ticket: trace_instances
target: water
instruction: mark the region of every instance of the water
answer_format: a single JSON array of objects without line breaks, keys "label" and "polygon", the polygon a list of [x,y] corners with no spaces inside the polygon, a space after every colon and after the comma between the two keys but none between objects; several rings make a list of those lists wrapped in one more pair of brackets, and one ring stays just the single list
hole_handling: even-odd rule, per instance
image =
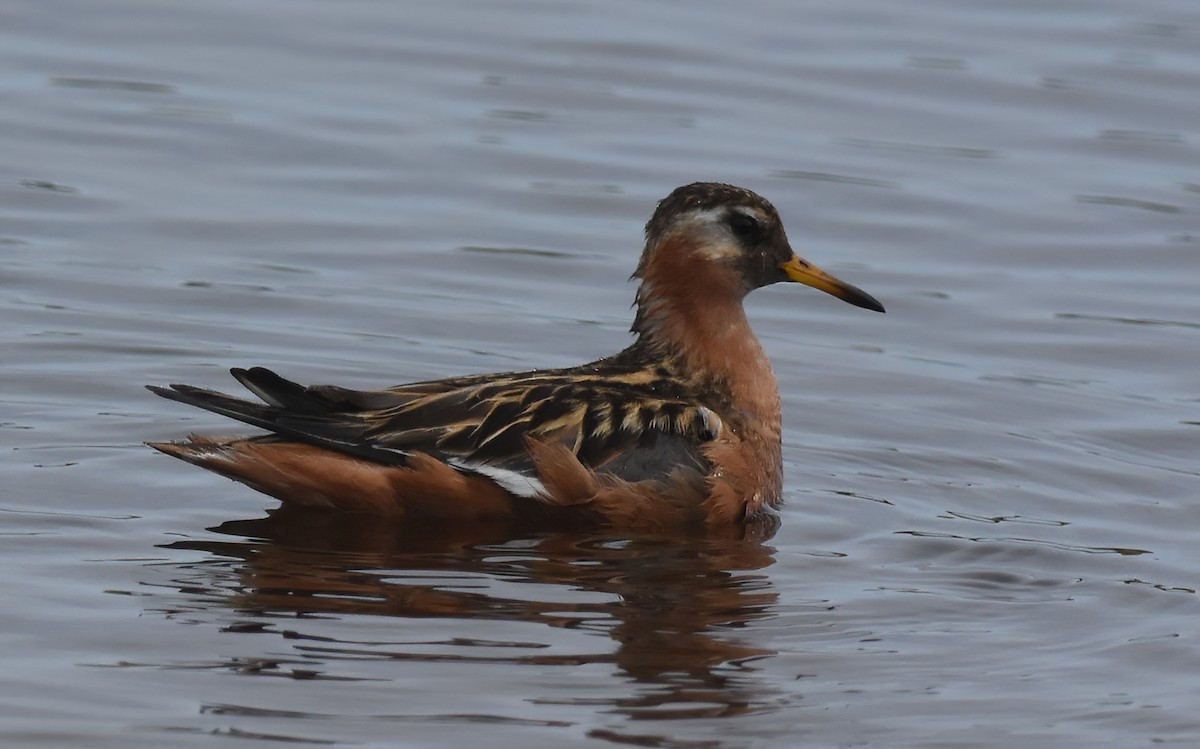
[{"label": "water", "polygon": [[[8,2],[0,6],[0,487],[4,558],[0,742],[29,747],[268,746],[280,741],[330,746],[985,747],[1200,745],[1197,575],[1200,274],[1200,14],[1185,0],[1056,4],[967,2],[559,3],[206,2]],[[401,534],[344,519],[271,516],[269,498],[151,452],[140,442],[232,428],[221,420],[148,395],[141,384],[179,382],[231,389],[228,366],[267,365],[294,379],[366,387],[474,371],[574,364],[625,346],[641,225],[670,188],[703,178],[756,188],[779,206],[798,251],[882,299],[889,314],[873,315],[802,288],[773,288],[752,296],[751,316],[776,366],[785,404],[786,506],[780,531],[768,541],[565,535],[518,539],[465,527],[452,538]]]}]

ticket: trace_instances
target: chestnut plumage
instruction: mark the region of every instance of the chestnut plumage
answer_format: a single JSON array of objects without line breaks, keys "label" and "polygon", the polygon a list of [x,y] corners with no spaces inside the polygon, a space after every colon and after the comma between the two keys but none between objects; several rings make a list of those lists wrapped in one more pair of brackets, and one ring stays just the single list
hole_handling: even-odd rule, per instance
[{"label": "chestnut plumage", "polygon": [[660,203],[646,227],[646,246],[633,276],[638,280],[633,344],[618,354],[573,368],[466,376],[365,391],[323,385],[304,387],[261,367],[231,370],[234,377],[260,400],[256,402],[186,385],[148,386],[154,393],[267,430],[260,436],[216,438],[193,435],[181,442],[149,443],[156,449],[239,481],[290,504],[418,519],[477,520],[499,519],[641,528],[726,525],[751,519],[779,504],[782,486],[779,395],[772,369],[746,318],[741,301],[750,290],[788,280],[813,286],[858,306],[883,312],[877,300],[794,255],[775,207],[752,191],[720,183],[698,183],[678,188]]}]

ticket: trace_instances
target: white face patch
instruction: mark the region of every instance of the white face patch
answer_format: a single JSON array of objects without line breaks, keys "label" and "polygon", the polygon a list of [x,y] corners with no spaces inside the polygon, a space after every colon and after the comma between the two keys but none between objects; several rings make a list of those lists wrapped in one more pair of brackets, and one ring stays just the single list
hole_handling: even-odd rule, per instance
[{"label": "white face patch", "polygon": [[[727,219],[729,208],[698,210],[686,214],[677,221],[676,226],[687,231],[695,243],[697,253],[708,259],[717,260],[739,257],[743,254],[742,245],[729,226]],[[731,210],[741,213],[761,222],[766,222],[766,217],[750,206],[739,206]]]}]

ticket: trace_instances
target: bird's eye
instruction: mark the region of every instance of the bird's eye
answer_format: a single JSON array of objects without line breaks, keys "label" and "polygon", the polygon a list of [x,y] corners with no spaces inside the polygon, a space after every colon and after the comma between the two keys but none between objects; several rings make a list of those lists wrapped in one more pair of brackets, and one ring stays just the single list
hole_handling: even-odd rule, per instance
[{"label": "bird's eye", "polygon": [[761,231],[761,223],[756,219],[742,212],[735,211],[729,215],[728,222],[731,229],[736,236],[743,239],[753,239],[760,235]]}]

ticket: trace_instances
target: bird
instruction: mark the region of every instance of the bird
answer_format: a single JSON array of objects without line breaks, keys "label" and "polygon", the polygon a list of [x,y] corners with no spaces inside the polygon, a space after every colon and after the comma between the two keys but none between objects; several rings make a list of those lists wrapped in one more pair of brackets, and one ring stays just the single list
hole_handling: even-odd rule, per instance
[{"label": "bird", "polygon": [[645,228],[645,245],[631,280],[639,281],[634,300],[633,343],[619,353],[574,367],[460,376],[363,391],[330,385],[303,386],[262,367],[230,369],[232,375],[258,402],[191,385],[145,386],[157,395],[219,414],[267,431],[255,436],[214,437],[192,434],[182,441],[146,443],[151,447],[244,484],[281,501],[283,507],[366,513],[401,522],[520,522],[551,526],[659,530],[731,526],[778,513],[783,491],[781,399],[772,367],[746,316],[742,301],[750,291],[779,282],[802,283],[869,311],[886,311],[874,297],[797,256],[789,242],[780,215],[769,201],[750,190],[714,181],[680,186],[659,202]]}]

